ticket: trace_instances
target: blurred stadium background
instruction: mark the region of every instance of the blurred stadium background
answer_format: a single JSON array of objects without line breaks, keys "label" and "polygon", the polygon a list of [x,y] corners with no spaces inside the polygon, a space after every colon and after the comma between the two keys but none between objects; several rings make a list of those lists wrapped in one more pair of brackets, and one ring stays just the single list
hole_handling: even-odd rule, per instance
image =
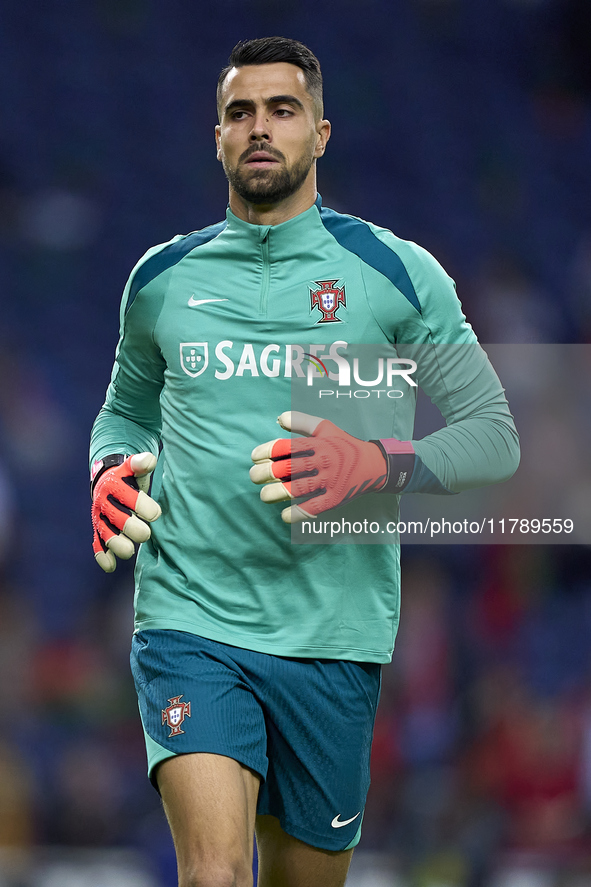
[{"label": "blurred stadium background", "polygon": [[[173,887],[174,855],[156,795],[145,778],[144,752],[127,660],[131,626],[132,574],[127,565],[108,578],[95,566],[90,546],[86,453],[89,427],[105,393],[117,332],[119,295],[131,266],[148,246],[221,219],[227,187],[213,150],[215,77],[237,39],[278,33],[302,39],[320,56],[326,83],[326,110],[334,126],[330,150],[320,166],[320,189],[326,205],[370,219],[428,247],[455,278],[467,312],[483,342],[588,343],[591,335],[591,3],[587,0],[230,0],[205,3],[171,0],[3,0],[0,17],[0,887]],[[350,878],[351,887],[586,887],[591,881],[591,552],[584,546],[411,547],[406,551],[402,627],[394,663],[386,669],[373,758],[373,781],[361,845]]]}]

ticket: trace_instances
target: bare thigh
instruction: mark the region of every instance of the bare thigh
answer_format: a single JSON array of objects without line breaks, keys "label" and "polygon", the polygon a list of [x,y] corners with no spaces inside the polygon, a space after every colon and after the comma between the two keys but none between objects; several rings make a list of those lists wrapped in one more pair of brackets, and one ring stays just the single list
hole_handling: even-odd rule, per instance
[{"label": "bare thigh", "polygon": [[260,779],[255,773],[231,758],[216,754],[192,753],[167,759],[159,766],[156,776],[175,846],[179,877],[179,887],[252,887],[252,862],[256,808]]},{"label": "bare thigh", "polygon": [[266,815],[256,817],[256,835],[259,865],[258,887],[343,887],[354,850],[332,851],[319,849],[302,842],[283,831],[276,817]]}]

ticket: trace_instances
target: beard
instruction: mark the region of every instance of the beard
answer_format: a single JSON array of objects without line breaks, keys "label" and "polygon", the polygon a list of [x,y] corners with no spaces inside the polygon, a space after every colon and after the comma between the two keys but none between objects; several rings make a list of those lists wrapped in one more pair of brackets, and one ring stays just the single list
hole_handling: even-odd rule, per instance
[{"label": "beard", "polygon": [[[296,193],[304,182],[314,162],[313,156],[304,155],[289,168],[285,164],[285,157],[281,152],[263,145],[253,145],[240,157],[237,166],[232,168],[223,161],[224,171],[231,187],[242,199],[251,204],[271,204],[278,203]],[[259,150],[263,150],[282,161],[283,165],[278,164],[278,168],[250,169],[244,164],[244,160],[249,156]]]}]

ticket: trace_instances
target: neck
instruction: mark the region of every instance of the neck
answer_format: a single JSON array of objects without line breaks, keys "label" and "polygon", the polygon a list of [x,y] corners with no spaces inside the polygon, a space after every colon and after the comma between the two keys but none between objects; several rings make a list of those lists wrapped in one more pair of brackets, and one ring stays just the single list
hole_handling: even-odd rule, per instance
[{"label": "neck", "polygon": [[315,176],[310,181],[306,180],[298,191],[278,203],[262,204],[254,204],[246,201],[236,193],[230,185],[229,205],[232,212],[243,221],[256,225],[278,225],[308,210],[315,202],[317,196]]}]

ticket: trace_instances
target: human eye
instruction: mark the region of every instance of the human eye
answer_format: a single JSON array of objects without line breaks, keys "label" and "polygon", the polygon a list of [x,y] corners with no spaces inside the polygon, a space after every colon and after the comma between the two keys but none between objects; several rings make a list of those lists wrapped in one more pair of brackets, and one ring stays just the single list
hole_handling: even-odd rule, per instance
[{"label": "human eye", "polygon": [[236,108],[230,112],[230,119],[233,121],[240,121],[244,119],[248,116],[248,111],[243,108]]},{"label": "human eye", "polygon": [[288,107],[282,107],[275,110],[275,115],[281,118],[285,118],[293,116],[293,110]]}]

